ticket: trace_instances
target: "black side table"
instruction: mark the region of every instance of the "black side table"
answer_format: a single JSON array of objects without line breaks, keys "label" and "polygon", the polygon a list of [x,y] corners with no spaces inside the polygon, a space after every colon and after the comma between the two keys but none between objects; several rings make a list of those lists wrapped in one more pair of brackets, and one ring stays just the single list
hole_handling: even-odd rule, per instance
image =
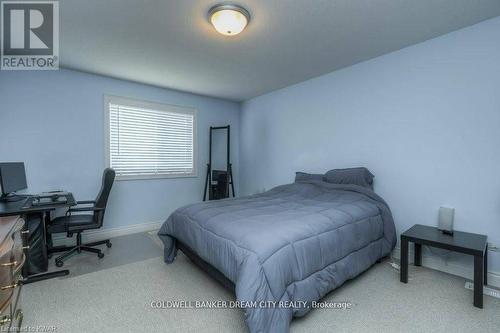
[{"label": "black side table", "polygon": [[443,234],[442,232],[435,227],[421,225],[417,224],[401,234],[401,254],[400,281],[404,283],[408,283],[408,243],[413,242],[415,246],[414,257],[414,262],[415,266],[421,266],[421,246],[426,245],[430,246],[467,254],[474,256],[474,307],[483,308],[483,284],[487,285],[487,236],[478,234],[456,231],[454,232],[453,236]]}]

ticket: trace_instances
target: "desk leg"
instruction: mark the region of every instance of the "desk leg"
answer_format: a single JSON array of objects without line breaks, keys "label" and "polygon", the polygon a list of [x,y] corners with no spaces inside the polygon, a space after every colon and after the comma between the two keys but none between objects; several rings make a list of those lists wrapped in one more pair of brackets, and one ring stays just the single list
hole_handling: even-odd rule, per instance
[{"label": "desk leg", "polygon": [[47,271],[49,262],[48,261],[48,251],[49,245],[47,237],[47,228],[50,222],[50,211],[45,211],[42,217],[43,237],[44,245],[43,250],[43,254],[44,258],[47,258],[45,269],[44,271]]},{"label": "desk leg", "polygon": [[401,243],[400,264],[400,281],[404,283],[408,283],[408,240],[405,238],[401,237]]},{"label": "desk leg", "polygon": [[47,253],[51,254],[49,250],[53,247],[52,239],[52,235],[48,233],[48,228],[50,224],[51,220],[51,218],[50,211],[49,211],[45,213],[44,227],[46,227],[44,229],[46,244]]},{"label": "desk leg", "polygon": [[[57,277],[67,276],[70,273],[69,270],[63,270],[55,271],[47,273],[43,273],[31,275],[29,275],[28,263],[30,251],[26,249],[26,262],[23,268],[23,274],[26,278],[22,280],[22,284],[27,284],[40,281]],[[42,226],[41,224],[43,235],[43,241],[45,246],[43,251],[48,251],[47,245],[47,238],[46,240],[47,233],[46,227],[50,221],[50,215],[49,210],[45,212],[41,212],[41,217],[40,215]],[[46,264],[48,266],[48,260]]]},{"label": "desk leg", "polygon": [[484,274],[483,270],[484,260],[484,254],[482,255],[478,255],[474,256],[474,303],[473,301],[474,306],[479,308],[483,308],[483,290]]},{"label": "desk leg", "polygon": [[29,260],[30,260],[28,248],[29,244],[29,233],[28,220],[27,220],[24,215],[23,217],[25,220],[25,222],[22,233],[22,239],[24,250],[25,259],[25,263],[22,268],[22,275],[26,277],[29,273]]},{"label": "desk leg", "polygon": [[55,271],[47,273],[43,273],[39,274],[31,275],[25,278],[22,282],[23,285],[40,281],[64,276],[69,275],[69,270],[58,270],[60,271]]},{"label": "desk leg", "polygon": [[422,245],[420,244],[414,243],[414,265],[417,266],[421,266],[421,262],[422,254],[421,256]]},{"label": "desk leg", "polygon": [[488,249],[487,245],[485,250],[484,257],[484,264],[483,268],[484,272],[484,285],[486,285],[488,284],[487,280],[488,270]]}]

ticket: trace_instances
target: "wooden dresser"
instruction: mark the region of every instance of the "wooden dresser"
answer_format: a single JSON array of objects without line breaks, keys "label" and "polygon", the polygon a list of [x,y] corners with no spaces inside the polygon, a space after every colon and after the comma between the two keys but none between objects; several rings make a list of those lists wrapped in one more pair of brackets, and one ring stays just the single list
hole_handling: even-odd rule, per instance
[{"label": "wooden dresser", "polygon": [[22,268],[25,262],[25,253],[26,247],[23,245],[27,243],[28,231],[24,229],[25,221],[18,216],[10,216],[8,217],[0,217],[0,331],[3,332],[17,331],[21,327],[23,316],[20,306],[20,295],[22,287]]}]

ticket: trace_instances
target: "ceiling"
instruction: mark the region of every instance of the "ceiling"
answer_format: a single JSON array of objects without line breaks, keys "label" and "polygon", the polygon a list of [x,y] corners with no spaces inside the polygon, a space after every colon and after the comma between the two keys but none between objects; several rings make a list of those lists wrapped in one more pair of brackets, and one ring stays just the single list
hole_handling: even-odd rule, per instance
[{"label": "ceiling", "polygon": [[169,88],[238,101],[244,100],[402,48],[500,15],[500,0],[235,0],[253,15],[249,25],[239,36],[228,37],[219,35],[207,21],[206,12],[218,1],[186,0],[60,0],[60,60],[63,67]]}]

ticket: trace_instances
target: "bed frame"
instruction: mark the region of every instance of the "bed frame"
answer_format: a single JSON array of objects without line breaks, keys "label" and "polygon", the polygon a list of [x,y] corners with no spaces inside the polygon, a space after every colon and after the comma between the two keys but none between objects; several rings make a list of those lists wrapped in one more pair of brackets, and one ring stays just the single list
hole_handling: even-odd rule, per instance
[{"label": "bed frame", "polygon": [[175,239],[176,244],[179,249],[192,261],[199,267],[226,288],[234,294],[235,292],[235,287],[234,283],[225,276],[217,269],[202,259],[190,248],[186,245],[181,242],[177,239]]},{"label": "bed frame", "polygon": [[[224,275],[217,269],[198,256],[193,250],[179,240],[174,238],[178,249],[182,251],[191,261],[223,286],[234,294],[235,294],[235,284]],[[386,256],[376,260],[376,263],[379,264],[390,256]]]}]

